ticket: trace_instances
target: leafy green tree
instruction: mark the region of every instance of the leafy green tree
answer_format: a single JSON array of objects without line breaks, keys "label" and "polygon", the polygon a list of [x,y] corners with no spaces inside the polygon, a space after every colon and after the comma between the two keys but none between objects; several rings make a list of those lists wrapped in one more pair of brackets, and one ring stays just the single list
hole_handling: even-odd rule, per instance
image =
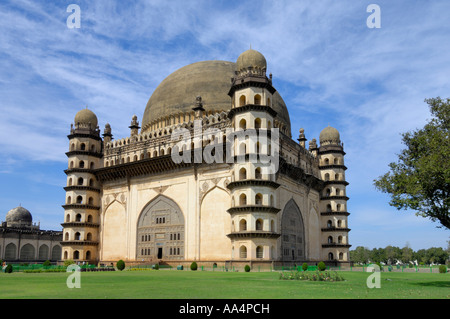
[{"label": "leafy green tree", "polygon": [[355,250],[350,251],[350,260],[354,262],[354,263],[363,264],[367,264],[369,259],[370,252],[369,249],[362,246],[359,246],[355,248]]},{"label": "leafy green tree", "polygon": [[439,97],[425,100],[433,117],[422,129],[402,134],[402,140],[406,147],[398,156],[398,162],[389,163],[390,171],[373,182],[378,190],[390,194],[391,199],[389,204],[399,210],[404,209],[412,209],[419,216],[429,218],[440,223],[439,227],[450,229],[450,217],[449,213],[450,201],[450,105],[450,99],[443,100]]},{"label": "leafy green tree", "polygon": [[429,263],[441,264],[445,264],[446,260],[448,259],[449,255],[445,250],[440,247],[433,247],[426,250],[426,255],[429,261]]},{"label": "leafy green tree", "polygon": [[402,248],[402,259],[401,259],[403,263],[410,263],[408,262],[413,261],[413,250],[410,248],[408,242],[404,248]]},{"label": "leafy green tree", "polygon": [[401,249],[398,247],[390,246],[390,245],[385,248],[385,252],[386,262],[388,264],[394,264],[401,260]]},{"label": "leafy green tree", "polygon": [[416,252],[413,253],[413,259],[417,260],[420,263],[427,264],[431,263],[430,262],[425,249],[421,249]]},{"label": "leafy green tree", "polygon": [[371,262],[378,263],[382,262],[386,263],[387,259],[385,253],[385,249],[383,248],[374,248],[370,253],[369,258]]}]

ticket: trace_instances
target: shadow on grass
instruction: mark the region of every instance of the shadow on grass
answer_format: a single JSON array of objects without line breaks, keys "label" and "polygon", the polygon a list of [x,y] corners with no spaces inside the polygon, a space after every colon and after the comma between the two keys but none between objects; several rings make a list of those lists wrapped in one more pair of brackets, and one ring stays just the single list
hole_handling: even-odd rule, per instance
[{"label": "shadow on grass", "polygon": [[424,287],[435,287],[450,288],[450,281],[428,281],[426,282],[420,282],[412,283],[410,284]]}]

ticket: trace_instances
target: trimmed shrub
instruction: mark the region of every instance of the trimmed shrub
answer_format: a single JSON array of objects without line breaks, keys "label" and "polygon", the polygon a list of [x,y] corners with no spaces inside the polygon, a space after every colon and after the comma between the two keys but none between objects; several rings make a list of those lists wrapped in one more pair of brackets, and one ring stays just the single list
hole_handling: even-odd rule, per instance
[{"label": "trimmed shrub", "polygon": [[5,273],[12,273],[13,271],[13,266],[10,264],[8,264],[5,269]]},{"label": "trimmed shrub", "polygon": [[250,272],[250,268],[251,269],[249,265],[245,265],[244,269],[246,273],[247,272]]},{"label": "trimmed shrub", "polygon": [[440,265],[439,268],[439,273],[446,273],[447,271],[446,266],[444,265]]},{"label": "trimmed shrub", "polygon": [[308,265],[305,261],[305,263],[303,263],[302,268],[303,271],[307,271],[308,267]]},{"label": "trimmed shrub", "polygon": [[325,263],[321,261],[321,262],[318,263],[318,268],[320,271],[324,271],[326,268],[326,267]]},{"label": "trimmed shrub", "polygon": [[48,260],[46,260],[43,264],[44,268],[45,267],[51,266],[51,262]]},{"label": "trimmed shrub", "polygon": [[119,260],[116,264],[117,269],[121,271],[125,268],[125,262],[123,260]]},{"label": "trimmed shrub", "polygon": [[66,267],[72,264],[74,264],[76,263],[72,260],[69,259],[64,261],[64,266]]},{"label": "trimmed shrub", "polygon": [[198,266],[197,267],[197,263],[195,261],[191,263],[190,268],[191,270],[196,271]]},{"label": "trimmed shrub", "polygon": [[159,270],[159,264],[155,264],[153,268],[155,269],[153,270]]}]

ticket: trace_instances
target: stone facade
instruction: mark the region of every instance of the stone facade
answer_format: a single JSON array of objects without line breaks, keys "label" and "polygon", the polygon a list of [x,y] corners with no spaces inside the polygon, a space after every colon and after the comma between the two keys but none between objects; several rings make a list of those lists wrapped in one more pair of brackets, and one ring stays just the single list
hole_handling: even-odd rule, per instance
[{"label": "stone facade", "polygon": [[281,97],[272,84],[272,76],[266,76],[266,60],[258,51],[250,50],[243,53],[236,62],[210,61],[195,63],[173,73],[155,90],[146,107],[141,128],[136,116],[132,117],[129,137],[113,140],[110,124],[106,124],[102,139],[94,112],[86,109],[77,113],[69,137],[69,143],[64,230],[62,259],[107,263],[121,259],[131,262],[183,264],[194,261],[214,264],[241,263],[296,264],[307,262],[348,263],[349,256],[346,185],[343,147],[337,130],[325,128],[320,137],[320,147],[313,138],[307,150],[305,134],[302,128],[297,142],[291,138],[289,113]]}]

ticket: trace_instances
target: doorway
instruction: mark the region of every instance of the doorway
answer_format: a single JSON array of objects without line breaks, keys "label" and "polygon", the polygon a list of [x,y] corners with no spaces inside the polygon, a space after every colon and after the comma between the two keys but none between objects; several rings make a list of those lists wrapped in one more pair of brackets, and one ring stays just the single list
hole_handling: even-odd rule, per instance
[{"label": "doorway", "polygon": [[162,247],[158,247],[158,252],[157,257],[158,259],[162,259],[163,249]]}]

